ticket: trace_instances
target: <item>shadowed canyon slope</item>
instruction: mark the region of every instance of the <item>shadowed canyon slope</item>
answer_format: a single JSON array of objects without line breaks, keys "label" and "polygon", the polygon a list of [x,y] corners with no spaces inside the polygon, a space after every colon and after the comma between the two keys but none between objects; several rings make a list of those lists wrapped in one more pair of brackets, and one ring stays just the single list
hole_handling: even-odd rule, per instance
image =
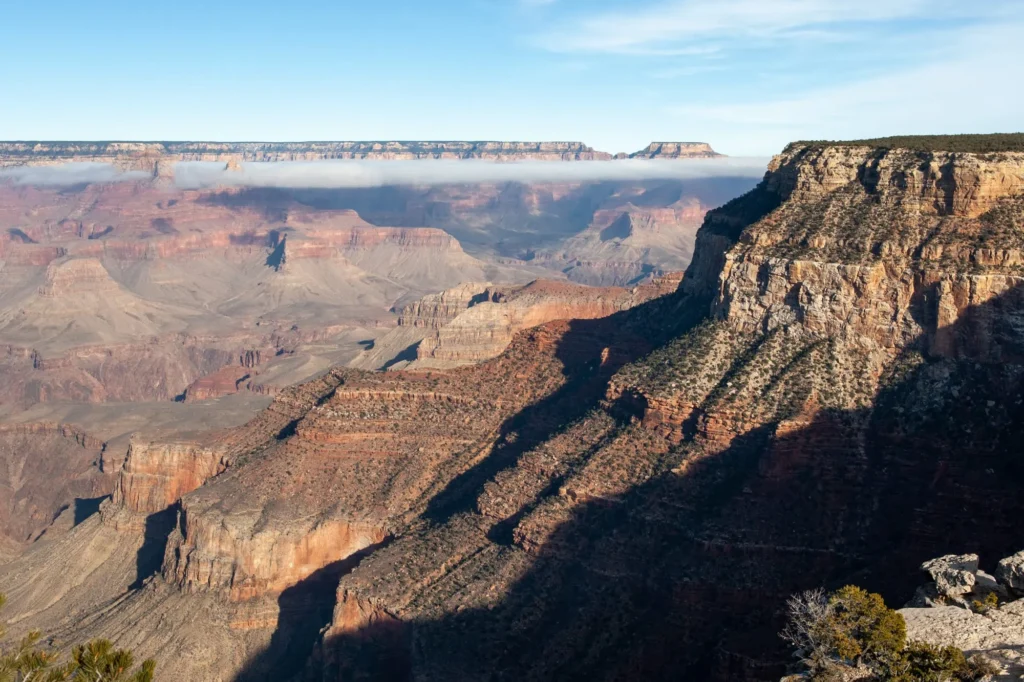
[{"label": "shadowed canyon slope", "polygon": [[[775,159],[760,186],[705,217],[686,276],[676,291],[601,319],[551,322],[517,333],[503,353],[480,364],[446,371],[365,372],[337,367],[308,383],[280,391],[267,409],[246,425],[188,438],[133,440],[110,499],[94,514],[57,527],[0,569],[14,634],[39,626],[66,641],[100,634],[159,660],[166,679],[217,680],[679,679],[777,680],[786,656],[776,635],[784,598],[798,589],[853,582],[882,592],[894,604],[911,597],[919,563],[944,553],[974,551],[990,563],[1024,546],[1020,530],[1024,328],[1024,155],[924,152],[841,145],[795,145]],[[412,328],[442,332],[470,312],[477,288],[467,286],[405,309]]]}]

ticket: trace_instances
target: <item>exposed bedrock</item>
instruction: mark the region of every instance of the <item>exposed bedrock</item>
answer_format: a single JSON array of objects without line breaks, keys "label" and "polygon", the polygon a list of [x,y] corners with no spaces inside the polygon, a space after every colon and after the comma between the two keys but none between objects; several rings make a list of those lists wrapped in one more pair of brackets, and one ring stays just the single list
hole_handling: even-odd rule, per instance
[{"label": "exposed bedrock", "polygon": [[416,359],[407,369],[449,368],[490,359],[504,351],[518,332],[558,319],[590,319],[603,318],[672,292],[678,287],[681,277],[676,273],[630,289],[620,288],[593,288],[557,282],[539,280],[522,287],[487,288],[478,294],[469,307],[426,336],[418,345]]}]

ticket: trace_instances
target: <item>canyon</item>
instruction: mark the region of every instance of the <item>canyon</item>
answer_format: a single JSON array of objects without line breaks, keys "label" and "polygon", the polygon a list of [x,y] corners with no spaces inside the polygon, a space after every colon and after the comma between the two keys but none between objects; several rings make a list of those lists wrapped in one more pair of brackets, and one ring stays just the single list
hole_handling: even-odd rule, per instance
[{"label": "canyon", "polygon": [[[401,308],[419,298],[473,280],[514,287],[544,277],[598,285],[630,286],[687,266],[695,233],[706,210],[743,190],[744,178],[667,181],[409,186],[327,190],[244,188],[181,189],[156,177],[60,187],[0,182],[0,377],[0,412],[38,403],[193,400],[244,390],[266,396],[335,365],[355,361],[365,367],[362,348],[398,325]],[[126,169],[142,158],[235,151],[249,155],[265,147],[293,155],[368,148],[374,144],[275,145],[4,143],[0,158],[6,163],[47,163],[96,157]],[[450,144],[451,149],[547,152],[565,147],[555,143]],[[406,147],[427,149],[432,143],[407,143]],[[270,155],[268,162],[293,156]]]},{"label": "canyon", "polygon": [[[26,346],[11,345],[7,360],[29,376],[78,341],[67,335],[139,334],[135,325],[159,323],[187,349],[201,348],[203,324],[189,317],[188,296],[229,318],[231,309],[251,315],[245,343],[182,351],[199,368],[163,392],[184,391],[182,411],[242,384],[270,382],[278,366],[325,342],[312,331],[360,315],[359,347],[334,355],[310,378],[215,399],[228,402],[257,397],[266,405],[211,428],[172,428],[128,437],[123,449],[102,445],[67,427],[18,427],[12,443],[34,429],[74,453],[76,496],[93,496],[113,479],[111,495],[92,508],[54,509],[54,497],[34,498],[34,523],[15,534],[26,547],[0,566],[12,637],[38,627],[62,642],[103,636],[159,661],[161,679],[218,680],[676,679],[778,680],[788,660],[779,632],[786,597],[802,589],[856,583],[903,604],[915,593],[919,564],[940,554],[975,552],[986,567],[1024,546],[1019,526],[1024,388],[1024,152],[944,151],[941,137],[927,150],[862,143],[795,143],[778,155],[757,187],[709,212],[672,186],[587,187],[583,226],[519,259],[528,237],[486,242],[485,234],[517,234],[512,221],[481,228],[476,207],[504,197],[580,196],[581,188],[480,188],[485,201],[453,187],[349,192],[237,190],[177,198],[178,212],[210,206],[248,231],[183,230],[186,213],[159,226],[151,221],[51,247],[65,227],[43,220],[9,230],[4,258],[34,272],[30,285],[5,279],[3,296],[62,324],[49,328],[7,313],[0,328]],[[659,245],[674,220],[700,222],[685,251],[672,234],[685,276],[610,267],[614,281],[573,282],[567,244],[653,232]],[[339,310],[274,290],[276,276],[296,277],[311,292],[327,271],[305,269],[334,257],[394,284],[386,316],[378,303]],[[226,270],[236,258],[270,294],[252,297],[235,285],[220,299],[182,284]],[[95,330],[60,298],[70,288],[134,314]],[[89,381],[72,373],[92,365],[60,362],[48,386],[85,392]],[[462,279],[418,287],[398,277],[419,267],[424,279],[452,267]],[[469,211],[412,210],[414,196],[467,202]],[[142,252],[116,246],[119,231],[153,234]],[[41,206],[65,200],[40,189],[7,188]],[[151,190],[118,183],[119,207]],[[427,213],[456,227],[400,225]],[[203,254],[225,254],[206,272]],[[70,230],[96,234],[89,219]],[[102,390],[133,398],[114,382]]]},{"label": "canyon", "polygon": [[[425,336],[402,326],[403,310],[454,286],[481,281],[508,293],[537,281],[499,331],[493,319],[479,320],[487,329],[462,326],[465,344],[485,333],[493,336],[487,353],[462,351],[466,359],[497,356],[518,330],[556,318],[608,314],[641,301],[658,292],[663,273],[684,268],[702,214],[744,188],[745,178],[666,181],[496,183],[299,190],[217,186],[191,190],[175,183],[178,163],[216,161],[238,171],[242,162],[267,164],[338,159],[443,159],[458,162],[574,161],[602,158],[580,143],[290,143],[270,144],[180,143],[0,143],[0,166],[17,169],[109,165],[116,174],[47,183],[0,175],[0,428],[10,428],[2,458],[9,470],[10,512],[0,526],[3,561],[19,555],[68,509],[91,509],[94,501],[112,493],[117,471],[139,441],[197,437],[249,421],[284,389],[346,365],[373,370],[403,366]],[[605,305],[609,291],[570,284],[569,258],[532,258],[525,247],[560,244],[577,233],[599,233],[620,217],[638,224],[602,241],[603,253],[586,253],[593,281],[622,286]],[[623,268],[616,250],[650,254]]]}]

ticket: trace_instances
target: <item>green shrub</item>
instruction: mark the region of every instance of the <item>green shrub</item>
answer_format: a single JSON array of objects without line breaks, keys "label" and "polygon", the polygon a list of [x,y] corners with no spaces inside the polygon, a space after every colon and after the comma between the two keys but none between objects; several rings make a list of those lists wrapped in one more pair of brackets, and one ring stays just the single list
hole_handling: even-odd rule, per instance
[{"label": "green shrub", "polygon": [[[68,681],[95,682],[152,682],[155,671],[155,662],[147,659],[133,672],[134,656],[129,650],[115,649],[110,641],[99,639],[74,647],[69,661],[61,662],[61,656],[56,652],[41,648],[42,633],[33,630],[21,640],[16,647],[0,649],[0,682],[53,682]],[[7,598],[0,593],[0,609],[5,604]],[[0,638],[5,633],[0,625]]]},{"label": "green shrub", "polygon": [[896,661],[884,672],[882,679],[892,682],[975,682],[996,673],[1000,670],[985,658],[976,656],[968,660],[959,648],[952,646],[939,647],[923,642],[911,642]]},{"label": "green shrub", "polygon": [[846,586],[835,593],[830,600],[835,608],[834,640],[837,655],[843,659],[867,663],[882,663],[898,655],[906,643],[906,624],[902,615],[886,606],[881,596],[854,586]]},{"label": "green shrub", "polygon": [[999,599],[997,593],[991,592],[986,595],[985,600],[972,600],[972,609],[979,614],[983,614],[993,609],[997,609],[999,606]]},{"label": "green shrub", "polygon": [[830,595],[821,590],[814,590],[792,597],[788,603],[789,621],[781,636],[794,645],[814,680],[828,680],[844,669],[867,668],[880,682],[975,682],[997,672],[998,668],[985,658],[976,656],[968,660],[961,649],[952,646],[940,647],[921,642],[906,642],[906,622],[900,613],[886,606],[881,596],[854,586],[847,586]]}]

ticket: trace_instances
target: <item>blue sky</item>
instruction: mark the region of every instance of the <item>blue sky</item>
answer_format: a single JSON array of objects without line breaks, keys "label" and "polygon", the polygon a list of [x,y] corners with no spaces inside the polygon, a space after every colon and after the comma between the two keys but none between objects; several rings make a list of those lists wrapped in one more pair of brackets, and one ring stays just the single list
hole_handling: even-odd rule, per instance
[{"label": "blue sky", "polygon": [[0,13],[0,139],[211,139],[236,140],[387,139],[502,139],[581,140],[606,151],[633,151],[653,140],[702,140],[731,155],[774,154],[791,139],[863,137],[890,134],[1023,130],[1024,0],[517,0],[294,0],[287,2],[224,0],[131,1],[1,0]]}]

